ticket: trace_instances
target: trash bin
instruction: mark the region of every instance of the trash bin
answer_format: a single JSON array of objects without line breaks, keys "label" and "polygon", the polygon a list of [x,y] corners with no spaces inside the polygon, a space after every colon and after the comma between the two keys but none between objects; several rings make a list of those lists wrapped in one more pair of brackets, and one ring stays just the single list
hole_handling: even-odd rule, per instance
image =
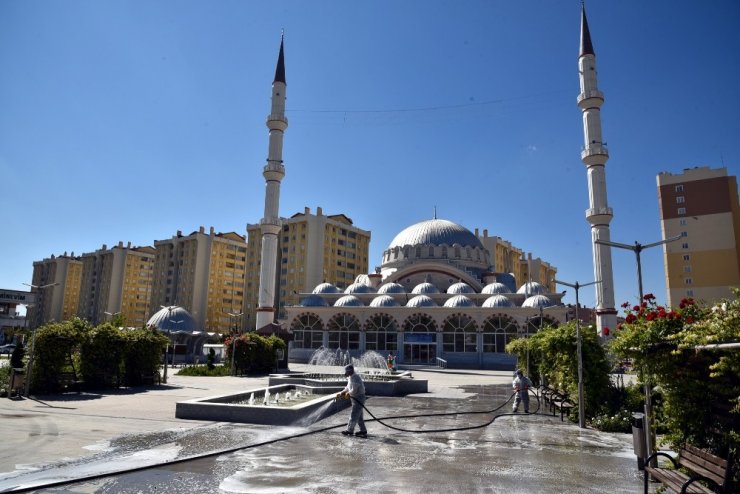
[{"label": "trash bin", "polygon": [[25,369],[21,368],[12,368],[11,372],[10,383],[10,388],[8,394],[8,398],[10,398],[14,395],[21,396],[22,391],[25,385]]},{"label": "trash bin", "polygon": [[646,457],[647,457],[645,422],[644,420],[645,414],[637,412],[632,414],[633,419],[632,421],[633,451],[637,457],[639,470],[643,472]]}]

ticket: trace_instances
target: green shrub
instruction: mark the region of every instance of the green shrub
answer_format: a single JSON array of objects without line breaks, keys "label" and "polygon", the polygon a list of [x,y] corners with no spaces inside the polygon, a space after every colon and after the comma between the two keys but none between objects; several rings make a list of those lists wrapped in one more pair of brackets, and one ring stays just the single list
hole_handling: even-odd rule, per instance
[{"label": "green shrub", "polygon": [[35,346],[32,350],[34,355],[34,364],[31,376],[26,377],[31,380],[31,386],[34,391],[51,393],[63,391],[63,387],[60,381],[60,375],[65,372],[77,372],[72,362],[72,354],[76,352],[86,333],[92,329],[88,322],[78,318],[60,323],[50,323],[36,329]]},{"label": "green shrub", "polygon": [[168,338],[155,330],[145,329],[137,329],[124,331],[124,336],[126,343],[125,348],[125,352],[123,357],[125,369],[124,381],[126,385],[131,386],[140,385],[147,376],[154,376],[158,374],[161,363],[162,356],[169,342]]},{"label": "green shrub", "polygon": [[[251,373],[263,374],[272,371],[275,367],[276,357],[278,349],[285,349],[285,342],[277,336],[264,337],[254,333],[245,333],[247,334],[227,337],[224,342],[226,352],[225,357],[225,361],[230,367],[232,360],[232,351],[234,354],[234,367],[233,372],[242,374]],[[236,338],[235,344],[233,339]]]},{"label": "green shrub", "polygon": [[216,366],[210,367],[207,365],[197,365],[185,367],[181,369],[177,372],[177,375],[190,376],[206,376],[210,377],[227,376],[232,372],[228,366]]},{"label": "green shrub", "polygon": [[121,330],[113,326],[109,322],[96,327],[85,334],[80,347],[80,370],[86,386],[93,389],[98,388],[109,388],[119,384],[125,350],[126,340]]}]

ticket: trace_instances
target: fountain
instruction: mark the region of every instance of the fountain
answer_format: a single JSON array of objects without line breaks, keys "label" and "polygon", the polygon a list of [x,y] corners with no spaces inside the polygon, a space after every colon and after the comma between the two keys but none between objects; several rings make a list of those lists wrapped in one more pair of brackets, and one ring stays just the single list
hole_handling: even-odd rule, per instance
[{"label": "fountain", "polygon": [[394,372],[388,369],[386,359],[376,351],[367,351],[358,357],[353,357],[349,351],[340,349],[333,350],[322,347],[315,351],[310,358],[305,372],[301,373],[275,374],[270,374],[269,385],[290,384],[300,384],[314,387],[331,386],[343,386],[347,383],[344,374],[344,366],[350,363],[354,366],[356,371],[362,376],[368,395],[385,396],[402,396],[415,393],[424,393],[428,391],[428,382],[424,380],[415,380],[409,371],[399,372]]},{"label": "fountain", "polygon": [[343,367],[350,362],[362,377],[368,396],[400,396],[428,392],[428,381],[413,378],[410,372],[391,372],[387,367],[386,360],[377,352],[369,351],[356,358],[347,351],[326,349],[322,347],[312,354],[306,373],[270,374],[267,388],[251,390],[240,393],[184,401],[176,404],[176,417],[185,419],[251,423],[273,425],[306,425],[322,419],[350,405],[350,400],[334,401],[335,394],[343,389],[346,384]]},{"label": "fountain", "polygon": [[[349,406],[350,402],[346,399],[335,403],[335,394],[343,388],[341,386],[314,388],[308,386],[284,384],[240,393],[183,401],[176,404],[176,417],[184,419],[250,423],[270,425],[290,425],[299,424],[304,426],[327,417],[340,410]],[[308,422],[306,417],[312,417]]]}]

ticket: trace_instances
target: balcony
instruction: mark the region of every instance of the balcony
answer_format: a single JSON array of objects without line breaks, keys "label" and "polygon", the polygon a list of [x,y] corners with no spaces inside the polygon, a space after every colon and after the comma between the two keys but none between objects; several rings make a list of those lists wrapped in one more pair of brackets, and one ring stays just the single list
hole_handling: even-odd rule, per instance
[{"label": "balcony", "polygon": [[603,164],[609,159],[608,149],[604,143],[592,143],[581,151],[581,160],[587,165]]},{"label": "balcony", "polygon": [[577,96],[577,102],[578,106],[582,109],[586,109],[594,107],[599,107],[603,104],[604,98],[603,93],[598,90],[589,90],[582,93]]}]

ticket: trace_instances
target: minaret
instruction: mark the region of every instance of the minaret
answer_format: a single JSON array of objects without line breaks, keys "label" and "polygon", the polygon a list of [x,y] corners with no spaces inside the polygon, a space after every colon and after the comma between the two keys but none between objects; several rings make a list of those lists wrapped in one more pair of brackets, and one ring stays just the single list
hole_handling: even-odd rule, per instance
[{"label": "minaret", "polygon": [[256,329],[260,329],[274,321],[275,310],[274,306],[278,249],[278,238],[281,228],[281,223],[279,215],[279,206],[280,184],[285,174],[282,156],[283,140],[284,132],[289,125],[285,114],[286,86],[283,45],[284,39],[281,35],[281,41],[275,76],[272,87],[271,110],[266,123],[269,130],[269,143],[267,163],[262,171],[266,182],[264,216],[260,223],[260,227],[262,235],[260,281],[258,304],[256,315]]},{"label": "minaret", "polygon": [[602,137],[600,114],[600,108],[604,101],[603,93],[598,90],[595,56],[586,18],[585,8],[582,4],[580,51],[579,57],[580,93],[577,98],[577,103],[583,114],[584,140],[584,148],[581,153],[581,158],[587,169],[590,208],[586,210],[586,217],[591,226],[594,269],[594,279],[601,282],[595,284],[596,296],[597,332],[603,336],[614,330],[617,322],[616,317],[617,312],[614,308],[614,289],[612,263],[610,246],[595,243],[596,239],[610,241],[609,225],[613,216],[612,208],[608,207],[606,186],[605,165],[608,158],[608,151]]}]

